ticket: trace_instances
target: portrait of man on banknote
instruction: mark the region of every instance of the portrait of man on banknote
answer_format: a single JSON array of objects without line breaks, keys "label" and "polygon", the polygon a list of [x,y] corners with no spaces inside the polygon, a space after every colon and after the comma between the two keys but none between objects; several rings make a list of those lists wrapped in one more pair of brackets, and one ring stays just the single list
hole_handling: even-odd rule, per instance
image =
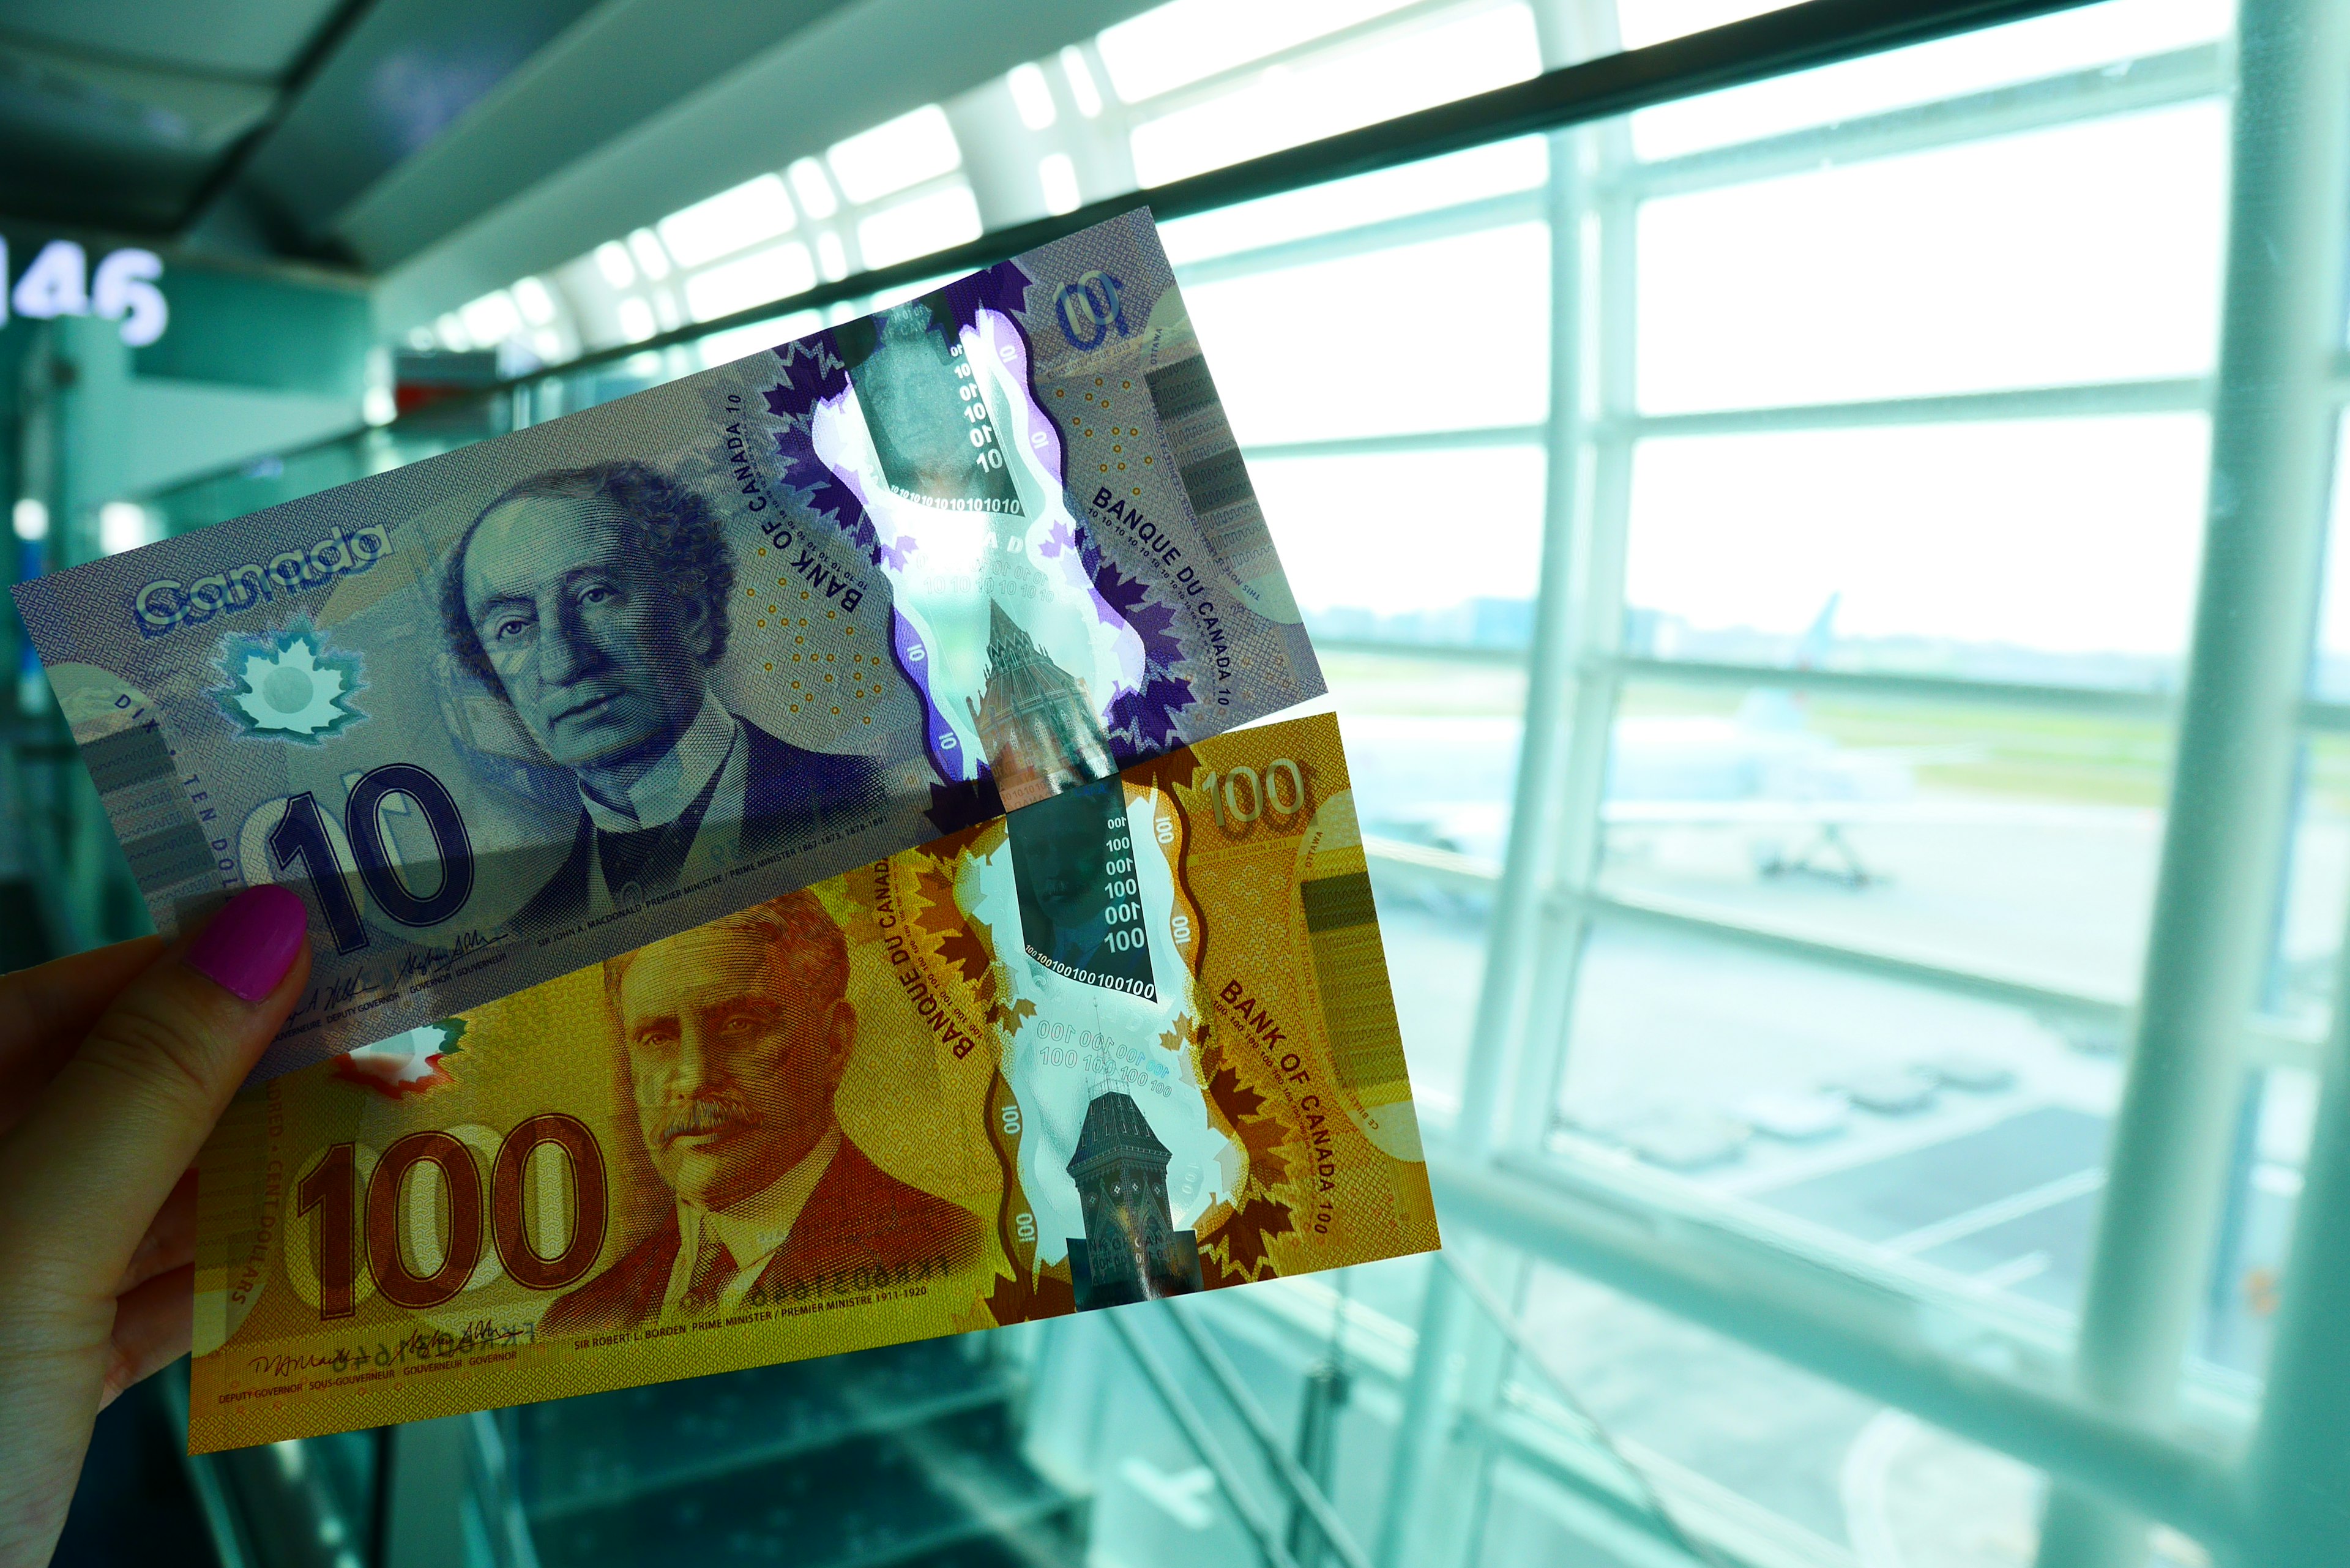
[{"label": "portrait of man on banknote", "polygon": [[724,709],[708,684],[727,647],[734,565],[713,507],[691,487],[639,461],[620,460],[539,473],[512,486],[484,507],[456,541],[445,566],[442,607],[452,651],[513,713],[546,758],[571,774],[581,807],[569,856],[513,919],[525,934],[561,932],[608,910],[627,908],[805,838],[818,821],[873,804],[882,786],[873,760],[804,750]]},{"label": "portrait of man on banknote", "polygon": [[983,1226],[969,1210],[889,1176],[845,1136],[835,1114],[835,1092],[857,1044],[858,1012],[847,996],[850,963],[843,934],[815,895],[804,889],[605,962],[605,1006],[618,1036],[622,1076],[652,1168],[675,1201],[660,1224],[610,1267],[556,1303],[539,1326],[542,1333],[579,1333],[807,1301],[838,1292],[843,1275],[938,1280],[978,1257]]}]

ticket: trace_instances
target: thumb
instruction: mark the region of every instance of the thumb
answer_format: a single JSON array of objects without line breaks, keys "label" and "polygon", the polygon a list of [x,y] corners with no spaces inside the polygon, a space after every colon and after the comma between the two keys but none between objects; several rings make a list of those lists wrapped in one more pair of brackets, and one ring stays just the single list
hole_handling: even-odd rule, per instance
[{"label": "thumb", "polygon": [[69,1266],[76,1283],[110,1291],[152,1218],[192,1162],[225,1106],[291,1011],[308,974],[307,916],[301,898],[285,888],[264,885],[240,892],[191,939],[176,945],[120,992],[0,1151],[0,1185],[18,1218],[52,1234],[18,1252]]}]

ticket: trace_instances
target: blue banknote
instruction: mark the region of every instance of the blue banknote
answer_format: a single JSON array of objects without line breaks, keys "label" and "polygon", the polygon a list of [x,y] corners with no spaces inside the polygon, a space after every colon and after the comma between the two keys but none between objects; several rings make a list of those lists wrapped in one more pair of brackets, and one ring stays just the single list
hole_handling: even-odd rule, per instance
[{"label": "blue banknote", "polygon": [[1094,779],[1320,693],[1323,680],[1149,213],[1139,210],[859,319],[619,401],[18,587],[18,606],[157,924],[168,933],[251,882],[293,886],[311,908],[315,981],[260,1071],[270,1076],[509,993]]}]

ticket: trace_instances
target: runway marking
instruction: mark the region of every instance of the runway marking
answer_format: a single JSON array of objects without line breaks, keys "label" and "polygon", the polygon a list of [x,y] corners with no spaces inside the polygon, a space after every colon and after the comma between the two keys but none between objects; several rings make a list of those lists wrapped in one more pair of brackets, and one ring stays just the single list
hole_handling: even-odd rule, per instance
[{"label": "runway marking", "polygon": [[2101,1189],[2107,1177],[2102,1167],[2079,1171],[1919,1228],[1880,1243],[1883,1250],[1898,1255],[1914,1256],[2021,1217]]}]

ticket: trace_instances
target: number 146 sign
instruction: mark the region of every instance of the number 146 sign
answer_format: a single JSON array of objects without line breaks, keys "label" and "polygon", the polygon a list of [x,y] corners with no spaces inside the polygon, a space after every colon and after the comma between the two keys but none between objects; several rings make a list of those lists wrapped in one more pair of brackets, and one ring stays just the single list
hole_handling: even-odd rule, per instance
[{"label": "number 146 sign", "polygon": [[[160,338],[168,322],[168,306],[156,284],[163,271],[161,260],[152,252],[135,248],[118,249],[104,256],[91,274],[83,246],[70,240],[52,240],[43,246],[0,299],[0,326],[14,315],[44,319],[66,316],[94,316],[120,321],[121,341],[133,348],[145,347]],[[0,237],[0,283],[5,280],[9,251],[5,237]]]}]

